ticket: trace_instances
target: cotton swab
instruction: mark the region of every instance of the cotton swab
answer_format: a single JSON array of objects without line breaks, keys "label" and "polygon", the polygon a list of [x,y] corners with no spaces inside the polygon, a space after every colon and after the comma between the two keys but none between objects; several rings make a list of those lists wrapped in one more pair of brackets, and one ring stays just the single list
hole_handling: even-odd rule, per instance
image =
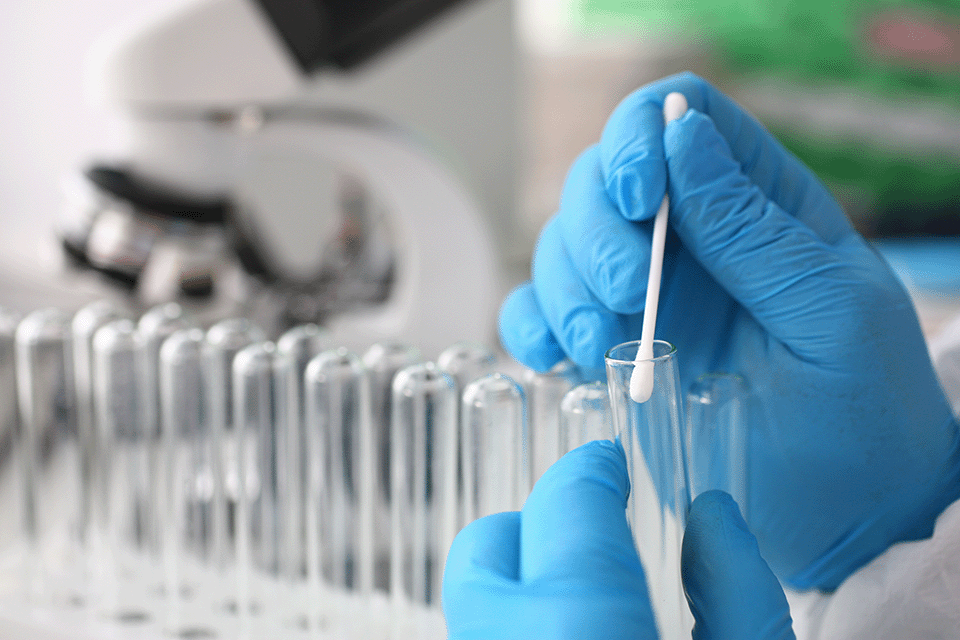
[{"label": "cotton swab", "polygon": [[[650,265],[640,343],[635,360],[636,363],[630,381],[630,395],[634,402],[643,403],[651,398],[653,387],[654,368],[653,357],[653,344],[659,298],[663,259],[669,207],[669,198],[665,194],[655,218],[651,246]],[[674,92],[667,95],[664,102],[664,122],[668,123],[679,118],[686,112],[688,105],[685,96],[679,93]]]}]

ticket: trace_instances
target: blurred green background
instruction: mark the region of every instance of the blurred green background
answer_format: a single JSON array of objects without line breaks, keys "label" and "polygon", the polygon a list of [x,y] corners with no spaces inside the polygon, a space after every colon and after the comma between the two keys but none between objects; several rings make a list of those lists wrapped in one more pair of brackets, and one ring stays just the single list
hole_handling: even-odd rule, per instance
[{"label": "blurred green background", "polygon": [[833,189],[862,233],[870,237],[960,236],[960,0],[880,1],[806,0],[580,0],[574,24],[586,34],[608,31],[686,39],[708,53],[710,77],[744,103],[782,142],[810,166]]}]

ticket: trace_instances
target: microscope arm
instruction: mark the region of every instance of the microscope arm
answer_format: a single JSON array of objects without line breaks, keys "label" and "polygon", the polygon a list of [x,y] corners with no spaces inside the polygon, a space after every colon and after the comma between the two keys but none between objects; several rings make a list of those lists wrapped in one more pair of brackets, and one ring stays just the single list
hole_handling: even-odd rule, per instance
[{"label": "microscope arm", "polygon": [[270,19],[303,71],[309,72],[326,65],[349,69],[370,60],[453,6],[466,3],[467,0],[256,0]]},{"label": "microscope arm", "polygon": [[167,14],[102,43],[93,63],[95,90],[110,104],[154,114],[190,114],[229,111],[248,105],[271,105],[285,102],[298,95],[308,73],[330,66],[348,70],[373,58],[449,8],[467,0],[200,0],[179,5]]}]

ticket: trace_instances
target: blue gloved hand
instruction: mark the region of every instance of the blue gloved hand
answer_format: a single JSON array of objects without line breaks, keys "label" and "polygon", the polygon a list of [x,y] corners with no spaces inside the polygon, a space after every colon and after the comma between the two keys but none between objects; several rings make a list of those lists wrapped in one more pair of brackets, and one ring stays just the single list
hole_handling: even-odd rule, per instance
[{"label": "blue gloved hand", "polygon": [[[502,513],[477,520],[460,532],[451,547],[445,570],[442,601],[450,640],[562,639],[593,640],[655,640],[658,636],[643,571],[626,521],[625,508],[629,485],[623,451],[617,443],[597,440],[574,450],[551,467],[539,480],[521,512]],[[696,623],[693,636],[698,640],[785,640],[793,637],[787,603],[776,578],[758,554],[755,540],[746,527],[732,498],[720,492],[708,492],[696,499],[689,516],[682,554],[682,575]]]},{"label": "blue gloved hand", "polygon": [[683,538],[681,557],[681,574],[688,602],[695,619],[693,640],[786,640],[795,638],[788,604],[779,582],[759,552],[756,539],[748,529],[734,500],[727,494],[720,491],[708,491],[698,496],[692,504]]},{"label": "blue gloved hand", "polygon": [[[600,367],[606,348],[639,337],[648,268],[652,218],[668,186],[671,208],[657,334],[675,344],[684,385],[706,371],[738,372],[748,379],[759,401],[749,428],[749,516],[763,554],[779,577],[796,588],[832,588],[894,542],[929,536],[936,516],[960,494],[960,435],[933,371],[913,307],[904,289],[886,264],[851,227],[837,203],[810,171],[728,98],[696,76],[685,74],[654,83],[629,96],[610,117],[600,143],[578,158],[567,178],[559,211],[542,232],[534,258],[532,281],[514,291],[501,308],[501,337],[506,348],[522,363],[543,371],[565,354],[583,366]],[[663,98],[671,91],[683,92],[691,108],[682,118],[663,126]]]},{"label": "blue gloved hand", "polygon": [[637,555],[625,515],[629,483],[624,454],[618,443],[597,440],[566,454],[543,474],[528,497],[521,512],[500,513],[474,521],[457,534],[448,556],[444,574],[442,600],[450,640],[523,638],[603,638],[613,640],[640,640],[657,638],[643,569]]}]

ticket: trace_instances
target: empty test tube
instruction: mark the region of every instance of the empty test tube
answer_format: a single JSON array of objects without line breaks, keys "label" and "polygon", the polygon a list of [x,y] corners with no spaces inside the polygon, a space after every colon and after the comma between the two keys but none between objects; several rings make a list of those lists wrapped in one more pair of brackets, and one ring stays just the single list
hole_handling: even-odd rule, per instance
[{"label": "empty test tube", "polygon": [[[452,345],[440,353],[437,360],[438,367],[450,375],[454,380],[457,386],[458,398],[462,398],[463,392],[470,383],[492,372],[497,364],[497,355],[487,346],[476,342],[462,341]],[[461,528],[472,519],[462,508],[464,501],[464,478],[462,466],[463,457],[462,440],[458,440],[456,483],[457,494],[456,498],[460,507],[460,511],[457,516],[457,529]],[[458,420],[462,419],[460,412],[462,408],[461,403],[458,407]]]},{"label": "empty test tube", "polygon": [[166,457],[164,467],[167,471],[163,517],[163,550],[167,603],[166,626],[171,634],[202,636],[210,633],[209,608],[212,604],[198,604],[198,600],[217,599],[221,586],[211,579],[219,555],[213,525],[213,505],[222,500],[220,483],[215,481],[218,435],[206,417],[207,383],[203,372],[205,335],[200,328],[177,331],[165,341],[160,352],[161,415],[163,420],[163,438]]},{"label": "empty test tube", "polygon": [[422,360],[420,351],[411,345],[397,342],[380,342],[369,347],[362,357],[370,378],[371,400],[371,417],[373,428],[371,445],[375,453],[374,524],[375,573],[374,582],[376,588],[386,592],[390,590],[391,534],[391,434],[390,423],[392,411],[392,382],[399,371]]},{"label": "empty test tube", "polygon": [[565,448],[562,453],[572,450],[590,441],[603,439],[610,440],[614,439],[612,416],[607,385],[601,382],[588,382],[573,388],[564,396],[560,406],[561,418],[561,443]]},{"label": "empty test tube", "polygon": [[[476,380],[468,385],[463,393],[462,410],[462,465],[465,489],[463,495],[465,519],[468,522],[494,513],[519,510],[522,506],[529,488],[526,482],[528,464],[525,437],[526,410],[524,394],[520,386],[509,377],[501,374],[492,374]],[[453,541],[448,539],[446,547]]]},{"label": "empty test tube", "polygon": [[546,373],[539,373],[529,370],[525,372],[523,382],[526,392],[529,410],[529,441],[531,464],[529,483],[531,487],[539,478],[562,454],[566,446],[560,434],[560,403],[567,392],[581,382],[581,374],[575,364],[568,360],[563,360]]},{"label": "empty test tube", "polygon": [[[5,505],[5,518],[11,527],[23,527],[23,506],[21,497],[23,496],[22,480],[19,467],[21,453],[22,437],[17,409],[15,353],[15,331],[20,319],[19,315],[7,309],[0,307],[0,502]],[[22,559],[27,554],[21,554]]]},{"label": "empty test tube", "polygon": [[275,394],[274,363],[275,349],[273,343],[263,342],[251,345],[241,350],[234,359],[232,369],[235,425],[238,444],[239,497],[236,522],[237,574],[237,596],[243,630],[247,630],[251,611],[261,610],[269,603],[265,602],[269,592],[262,577],[276,574],[279,558],[277,471],[276,422],[277,399]]},{"label": "empty test tube", "polygon": [[438,605],[441,577],[447,549],[441,547],[456,534],[446,529],[455,520],[444,511],[450,509],[455,489],[457,422],[457,395],[454,381],[431,362],[409,366],[398,372],[393,382],[391,425],[391,519],[392,535],[391,596],[398,605],[407,602],[423,605]]},{"label": "empty test tube", "polygon": [[[100,300],[81,308],[74,316],[72,322],[72,343],[77,427],[82,448],[81,465],[82,476],[80,509],[81,527],[81,535],[85,540],[91,535],[92,491],[94,486],[93,473],[93,459],[98,448],[98,434],[94,426],[94,400],[92,340],[98,329],[113,321],[124,317],[123,313],[116,304],[107,300]],[[94,567],[98,561],[96,554],[91,555]]]},{"label": "empty test tube", "polygon": [[747,489],[747,432],[746,423],[747,387],[745,379],[737,374],[717,372],[700,375],[691,386],[687,396],[687,449],[692,497],[710,489],[720,489],[730,494],[737,503],[743,516],[747,517],[748,500]]},{"label": "empty test tube", "polygon": [[139,380],[141,370],[138,359],[141,350],[135,324],[130,320],[115,320],[98,329],[92,342],[94,399],[94,419],[97,435],[95,455],[93,459],[93,537],[99,550],[99,573],[98,607],[106,615],[128,621],[146,621],[151,616],[145,605],[149,581],[144,579],[144,567],[141,559],[146,549],[145,523],[152,520],[145,515],[149,493],[148,462],[150,451],[142,420],[142,387]]},{"label": "empty test tube", "polygon": [[19,325],[16,332],[16,372],[19,410],[23,423],[24,528],[29,547],[28,588],[31,598],[64,604],[68,602],[82,602],[79,537],[80,522],[81,446],[75,420],[70,343],[70,318],[58,309],[45,309],[29,314]]},{"label": "empty test tube", "polygon": [[207,385],[207,415],[217,443],[213,481],[222,485],[217,492],[223,499],[213,503],[213,534],[216,539],[217,556],[214,561],[229,582],[235,564],[235,540],[231,534],[236,528],[236,508],[240,495],[238,441],[233,412],[234,402],[231,381],[233,360],[240,351],[250,345],[265,340],[264,332],[249,320],[242,318],[230,318],[216,323],[207,331],[204,349],[204,373]]},{"label": "empty test tube", "polygon": [[306,507],[307,449],[306,431],[304,424],[306,413],[302,379],[309,361],[330,347],[330,336],[328,331],[315,324],[305,324],[290,329],[279,338],[276,345],[275,371],[278,403],[277,424],[277,439],[278,455],[282,457],[277,478],[281,519],[279,533],[282,539],[279,572],[294,582],[303,580],[306,575],[306,531],[304,517]]},{"label": "empty test tube", "polygon": [[631,488],[627,506],[628,520],[649,581],[651,602],[663,640],[690,638],[692,619],[683,591],[680,578],[680,551],[683,532],[690,503],[683,415],[675,348],[667,342],[656,340],[653,344],[653,358],[639,363],[653,363],[653,393],[646,402],[636,402],[631,393],[631,380],[636,366],[639,340],[612,347],[606,354],[607,381],[615,430],[625,451]]},{"label": "empty test tube", "polygon": [[373,591],[373,451],[371,447],[370,393],[368,376],[360,357],[343,348],[323,352],[312,360],[306,369],[305,384],[310,467],[307,504],[309,569],[313,585],[323,584],[324,602],[336,630],[348,631],[358,623],[329,606],[347,591],[355,591],[368,597]]},{"label": "empty test tube", "polygon": [[492,372],[497,363],[497,355],[488,347],[479,343],[464,341],[452,345],[439,354],[436,365],[455,379],[460,394],[473,381]]},{"label": "empty test tube", "polygon": [[165,483],[166,466],[161,434],[162,428],[159,375],[160,367],[160,349],[165,340],[176,332],[197,326],[180,305],[175,303],[167,303],[153,307],[141,316],[137,326],[140,339],[140,378],[144,432],[149,451],[148,472],[148,484],[151,488],[145,515],[152,519],[145,523],[145,538],[152,558],[156,561],[160,560],[161,539],[160,506],[163,499],[162,491]]}]

